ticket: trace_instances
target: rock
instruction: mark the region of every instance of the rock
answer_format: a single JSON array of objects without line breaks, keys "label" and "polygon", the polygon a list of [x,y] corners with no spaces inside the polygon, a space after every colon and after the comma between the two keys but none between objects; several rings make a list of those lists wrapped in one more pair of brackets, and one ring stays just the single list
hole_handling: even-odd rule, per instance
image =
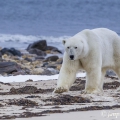
[{"label": "rock", "polygon": [[32,62],[32,59],[31,59],[27,57],[23,60],[29,61],[27,62]]},{"label": "rock", "polygon": [[50,54],[51,52],[51,50],[47,50],[46,52],[45,50],[46,54]]},{"label": "rock", "polygon": [[29,79],[24,82],[33,82],[33,80],[31,79]]},{"label": "rock", "polygon": [[37,56],[36,55],[35,60],[40,60],[38,59],[42,60],[45,58],[42,56]]},{"label": "rock", "polygon": [[4,61],[0,56],[0,62],[3,62]]},{"label": "rock", "polygon": [[2,76],[7,77],[8,77],[7,73],[3,73]]},{"label": "rock", "polygon": [[13,56],[13,54],[9,52],[5,52],[6,53],[2,53],[4,54],[2,55]]},{"label": "rock", "polygon": [[2,53],[0,51],[0,63],[3,59],[2,58]]},{"label": "rock", "polygon": [[16,63],[12,62],[1,62],[0,65],[0,75],[2,73],[6,73],[11,74],[13,72],[17,72],[21,69],[20,68]]},{"label": "rock", "polygon": [[39,49],[40,50],[45,51],[47,47],[47,43],[46,40],[41,40],[37,41],[29,45],[27,49],[28,51],[33,48]]},{"label": "rock", "polygon": [[6,55],[8,54],[3,54],[5,55],[2,55],[2,59],[5,60],[9,61],[10,60],[10,56]]},{"label": "rock", "polygon": [[56,64],[62,64],[63,62],[63,58],[59,58],[56,62]]},{"label": "rock", "polygon": [[58,67],[55,65],[48,65],[47,68],[54,68],[54,69]]},{"label": "rock", "polygon": [[45,70],[40,74],[43,75],[53,75],[51,71],[46,69],[47,70]]},{"label": "rock", "polygon": [[29,53],[38,55],[39,56],[45,56],[47,54],[43,51],[35,48],[31,48],[33,49],[28,50]]},{"label": "rock", "polygon": [[63,53],[59,50],[58,49],[58,48],[51,46],[47,46],[47,49],[45,50],[50,51],[48,50],[53,51],[60,53]]},{"label": "rock", "polygon": [[60,71],[62,65],[61,64],[56,66],[58,67],[56,69]]},{"label": "rock", "polygon": [[22,64],[31,65],[29,64],[31,63],[26,60],[22,60],[21,62]]},{"label": "rock", "polygon": [[2,58],[2,53],[0,51],[0,58]]},{"label": "rock", "polygon": [[28,54],[30,53],[22,55],[22,57],[23,59],[28,58],[32,58],[38,56],[34,54]]},{"label": "rock", "polygon": [[40,75],[44,70],[45,69],[39,68],[35,68],[32,70],[32,74],[36,75]]},{"label": "rock", "polygon": [[13,72],[13,74],[12,72],[13,76],[22,75],[26,75],[25,71],[19,71],[17,72]]},{"label": "rock", "polygon": [[116,76],[116,75],[112,70],[108,70],[106,73],[106,76]]},{"label": "rock", "polygon": [[47,57],[44,61],[44,62],[51,61],[56,61],[60,58],[57,56],[49,56],[51,57]]},{"label": "rock", "polygon": [[43,63],[44,64],[40,67],[46,67],[48,64],[48,62],[47,62]]},{"label": "rock", "polygon": [[26,74],[30,74],[30,70],[28,69],[24,69]]},{"label": "rock", "polygon": [[50,70],[52,75],[58,74],[59,72],[59,71],[53,68],[48,68],[48,70]]},{"label": "rock", "polygon": [[10,58],[14,60],[21,60],[21,58],[17,56],[11,56]]},{"label": "rock", "polygon": [[21,56],[22,55],[20,51],[19,51],[14,48],[10,48],[10,52],[15,56]]},{"label": "rock", "polygon": [[34,61],[30,64],[37,68],[40,67],[41,63],[42,62],[37,60],[35,61]]},{"label": "rock", "polygon": [[22,55],[20,51],[19,51],[14,48],[7,49],[9,48],[3,48],[1,51],[2,55],[7,54],[8,55],[21,56]]}]

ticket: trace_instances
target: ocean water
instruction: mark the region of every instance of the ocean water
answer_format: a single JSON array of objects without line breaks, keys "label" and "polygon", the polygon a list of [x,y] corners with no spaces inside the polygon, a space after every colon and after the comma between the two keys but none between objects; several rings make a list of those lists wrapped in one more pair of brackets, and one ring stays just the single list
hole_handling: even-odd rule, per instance
[{"label": "ocean water", "polygon": [[23,48],[23,49],[27,47],[29,43],[42,39],[46,39],[49,45],[57,46],[58,48],[62,49],[63,47],[61,43],[61,40],[66,39],[84,29],[90,29],[99,27],[103,27],[108,28],[115,31],[119,34],[120,34],[120,0],[0,0],[0,46],[3,47],[10,47]]}]

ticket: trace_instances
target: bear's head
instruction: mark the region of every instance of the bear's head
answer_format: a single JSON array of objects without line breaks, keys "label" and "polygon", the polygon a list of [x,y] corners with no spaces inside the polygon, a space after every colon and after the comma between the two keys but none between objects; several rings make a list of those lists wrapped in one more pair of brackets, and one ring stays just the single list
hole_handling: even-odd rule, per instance
[{"label": "bear's head", "polygon": [[76,38],[72,37],[67,40],[63,40],[63,44],[65,48],[65,50],[70,60],[75,60],[80,59],[84,57],[85,57],[88,52],[88,46],[86,41],[79,38]]}]

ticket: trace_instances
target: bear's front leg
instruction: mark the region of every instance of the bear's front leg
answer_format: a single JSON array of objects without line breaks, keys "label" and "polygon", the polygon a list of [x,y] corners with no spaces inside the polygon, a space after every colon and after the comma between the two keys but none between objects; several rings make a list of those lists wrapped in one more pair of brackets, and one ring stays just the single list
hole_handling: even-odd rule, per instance
[{"label": "bear's front leg", "polygon": [[57,86],[53,92],[54,93],[60,93],[69,91],[69,89],[74,82],[76,77],[76,73],[78,69],[79,65],[79,61],[77,60],[73,60],[75,61],[68,60],[66,64],[66,61],[63,62],[60,72],[57,83]]},{"label": "bear's front leg", "polygon": [[101,68],[94,68],[90,69],[90,71],[87,71],[87,79],[85,87],[85,93],[89,94],[93,93],[98,94],[96,93],[101,93],[102,92],[101,85],[101,81],[102,83],[101,78],[102,78],[101,73]]}]

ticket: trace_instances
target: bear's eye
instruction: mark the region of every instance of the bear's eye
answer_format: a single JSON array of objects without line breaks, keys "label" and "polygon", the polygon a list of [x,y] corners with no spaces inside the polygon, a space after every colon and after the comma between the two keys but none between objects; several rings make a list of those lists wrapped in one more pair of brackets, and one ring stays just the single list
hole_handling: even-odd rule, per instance
[{"label": "bear's eye", "polygon": [[70,48],[68,47],[67,47],[68,49]]},{"label": "bear's eye", "polygon": [[77,49],[77,47],[74,48]]}]

